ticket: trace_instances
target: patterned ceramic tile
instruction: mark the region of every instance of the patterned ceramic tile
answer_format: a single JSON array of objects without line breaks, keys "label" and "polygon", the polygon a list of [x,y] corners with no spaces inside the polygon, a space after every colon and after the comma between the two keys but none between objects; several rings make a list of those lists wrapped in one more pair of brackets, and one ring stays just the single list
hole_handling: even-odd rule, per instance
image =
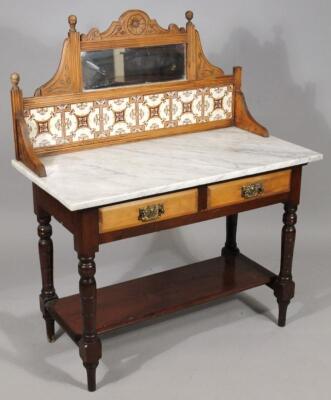
[{"label": "patterned ceramic tile", "polygon": [[25,109],[25,117],[29,130],[30,140],[35,148],[40,147],[58,145],[85,140],[152,130],[233,118],[232,116],[233,86],[229,85],[220,87],[206,88],[162,93],[143,96],[135,96],[109,100],[104,99],[93,102],[71,104],[35,109]]}]

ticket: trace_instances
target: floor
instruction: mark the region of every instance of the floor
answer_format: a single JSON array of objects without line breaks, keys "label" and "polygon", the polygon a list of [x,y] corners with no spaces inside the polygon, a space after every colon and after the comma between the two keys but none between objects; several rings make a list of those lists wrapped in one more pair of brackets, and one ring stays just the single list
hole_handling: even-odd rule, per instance
[{"label": "floor", "polygon": [[[231,298],[134,328],[103,338],[103,357],[97,371],[98,389],[93,395],[85,391],[85,373],[78,355],[78,350],[67,336],[58,329],[56,342],[51,344],[47,342],[38,306],[40,282],[37,260],[35,232],[30,229],[35,223],[32,215],[22,216],[21,231],[9,230],[2,268],[2,278],[0,282],[0,399],[56,399],[61,398],[94,399],[213,400],[225,399],[246,400],[284,399],[295,400],[330,400],[331,276],[327,262],[330,254],[329,238],[322,234],[311,237],[304,225],[299,225],[294,267],[297,295],[289,308],[287,328],[279,328],[275,323],[277,308],[272,292],[266,287],[257,288]],[[103,284],[120,281],[162,270],[165,265],[172,267],[216,255],[224,238],[224,221],[219,220],[139,238],[132,239],[102,247],[97,259],[97,281]],[[276,220],[271,224],[262,223],[269,214],[264,210],[259,214],[249,213],[243,217],[239,242],[242,252],[261,262],[268,260],[272,270],[278,270],[279,234],[281,226],[280,208],[273,208],[271,217]],[[56,286],[61,296],[77,290],[77,272],[71,237],[62,227],[54,223],[54,233],[56,272]],[[257,214],[261,219],[258,229],[248,230]],[[18,235],[22,244],[18,249],[14,244]]]}]

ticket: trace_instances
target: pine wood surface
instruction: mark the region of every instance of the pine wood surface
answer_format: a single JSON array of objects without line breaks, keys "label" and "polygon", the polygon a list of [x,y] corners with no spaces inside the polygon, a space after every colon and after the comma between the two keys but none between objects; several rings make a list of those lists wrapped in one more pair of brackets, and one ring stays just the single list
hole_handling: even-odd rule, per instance
[{"label": "pine wood surface", "polygon": [[254,200],[256,197],[249,198],[249,199],[242,197],[241,190],[244,186],[257,183],[261,183],[264,188],[264,192],[257,196],[261,198],[281,193],[286,193],[290,191],[291,174],[291,170],[286,170],[282,171],[267,174],[263,174],[252,177],[235,180],[223,183],[220,183],[208,186],[208,208],[212,208],[231,205],[232,204],[238,204]]},{"label": "pine wood surface", "polygon": [[[70,151],[75,151],[102,146],[165,136],[225,127],[234,125],[251,132],[263,136],[268,136],[268,131],[252,117],[248,110],[241,87],[242,67],[235,67],[232,75],[225,75],[222,69],[211,64],[207,59],[203,51],[199,34],[192,21],[194,13],[187,11],[185,15],[187,20],[186,27],[180,27],[171,23],[167,29],[160,27],[156,21],[140,10],[129,10],[121,15],[118,21],[114,21],[105,32],[100,32],[97,28],[93,28],[86,34],[80,34],[76,29],[77,17],[73,15],[68,17],[69,29],[68,36],[64,42],[60,61],[58,69],[52,78],[36,90],[34,97],[24,97],[18,86],[19,79],[12,79],[12,105],[14,140],[16,152],[16,158],[20,160],[39,176],[44,176],[46,172],[40,160],[39,164],[35,159],[44,154],[55,154]],[[110,136],[106,138],[74,142],[32,149],[26,141],[18,138],[23,136],[16,126],[17,117],[27,109],[38,108],[106,99],[157,93],[167,91],[186,90],[198,88],[211,87],[224,84],[230,84],[234,86],[233,110],[233,118],[226,120],[222,120],[148,131],[120,136]],[[124,47],[141,47],[145,46],[182,43],[187,45],[186,64],[186,80],[180,81],[158,83],[84,92],[82,88],[81,51],[95,50]],[[27,131],[27,127],[22,127],[21,131]],[[19,75],[13,74],[14,78]],[[19,158],[22,153],[24,157]]]},{"label": "pine wood surface", "polygon": [[198,189],[191,189],[154,197],[143,200],[139,200],[100,208],[99,213],[99,229],[100,233],[103,233],[120,229],[128,228],[134,226],[147,224],[151,222],[143,222],[138,219],[139,215],[139,208],[161,204],[164,208],[164,213],[156,219],[160,221],[197,212],[198,208]]}]

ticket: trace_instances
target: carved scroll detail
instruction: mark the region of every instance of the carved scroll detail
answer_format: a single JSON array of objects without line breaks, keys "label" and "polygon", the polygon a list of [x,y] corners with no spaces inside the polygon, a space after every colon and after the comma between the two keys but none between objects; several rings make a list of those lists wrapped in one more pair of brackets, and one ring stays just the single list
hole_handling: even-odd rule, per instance
[{"label": "carved scroll detail", "polygon": [[133,37],[141,35],[157,34],[178,33],[183,32],[183,29],[178,27],[176,24],[170,24],[168,29],[162,28],[155,19],[151,19],[143,10],[129,10],[121,15],[118,21],[112,22],[108,29],[101,33],[98,28],[93,28],[86,34],[81,34],[81,41],[107,40],[116,37]]},{"label": "carved scroll detail", "polygon": [[61,60],[57,70],[53,77],[47,82],[38,88],[35,92],[35,96],[41,96],[48,95],[74,93],[80,92],[81,88],[80,50],[80,34],[76,31],[77,17],[74,15],[69,15],[68,20],[69,28],[68,37],[64,42],[61,56]]},{"label": "carved scroll detail", "polygon": [[234,113],[235,125],[239,128],[243,129],[256,134],[260,136],[268,137],[269,133],[267,129],[262,125],[256,121],[249,111],[246,103],[244,95],[241,89],[241,81],[242,67],[234,67],[235,94],[234,103]]},{"label": "carved scroll detail", "polygon": [[222,69],[218,67],[215,66],[209,62],[203,51],[199,34],[196,30],[196,67],[197,79],[209,78],[214,79],[214,78],[218,78],[224,75],[224,73]]},{"label": "carved scroll detail", "polygon": [[38,96],[52,94],[56,94],[71,93],[75,90],[73,90],[72,80],[70,72],[69,47],[69,42],[67,38],[64,43],[61,56],[61,60],[57,70],[54,76],[47,82],[38,88],[37,88],[35,92],[35,96]]}]

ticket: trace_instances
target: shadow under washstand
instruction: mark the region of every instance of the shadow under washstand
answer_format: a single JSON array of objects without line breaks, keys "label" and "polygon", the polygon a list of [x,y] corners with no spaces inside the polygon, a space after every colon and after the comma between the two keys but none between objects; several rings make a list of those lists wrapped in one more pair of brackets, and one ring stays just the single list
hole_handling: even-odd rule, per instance
[{"label": "shadow under washstand", "polygon": [[[72,350],[74,357],[78,357],[78,349],[69,341],[60,341],[50,344],[46,337],[45,325],[42,316],[38,318],[37,314],[27,315],[23,317],[17,317],[9,313],[4,312],[0,312],[0,319],[1,323],[0,330],[7,338],[14,350],[13,351],[0,345],[0,359],[46,381],[64,383],[83,388],[86,386],[84,381],[78,381],[72,377],[65,371],[47,361],[47,359],[55,355],[61,354]],[[58,329],[56,333],[56,340],[62,335],[62,329]],[[37,320],[43,329],[42,335],[35,333],[40,331]]]},{"label": "shadow under washstand", "polygon": [[272,320],[275,324],[275,329],[280,329],[276,324],[276,319],[268,308],[248,294],[240,294],[204,305],[196,306],[165,317],[161,317],[129,327],[123,328],[103,336],[103,355],[102,362],[106,365],[108,370],[99,383],[100,386],[121,380],[138,370],[147,362],[190,338],[218,328],[223,328],[238,321],[238,313],[240,312],[243,318],[251,318],[256,312]]}]

